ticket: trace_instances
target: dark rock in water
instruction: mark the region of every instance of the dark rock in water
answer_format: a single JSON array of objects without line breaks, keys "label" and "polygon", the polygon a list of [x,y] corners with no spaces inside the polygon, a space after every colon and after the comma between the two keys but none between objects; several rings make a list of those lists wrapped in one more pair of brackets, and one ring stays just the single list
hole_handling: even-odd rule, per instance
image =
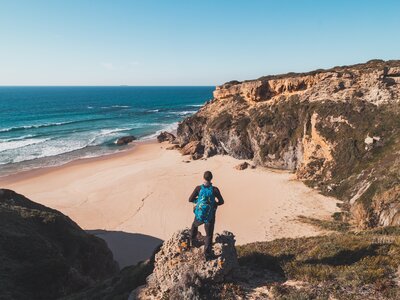
[{"label": "dark rock in water", "polygon": [[213,248],[215,255],[214,259],[205,260],[203,247],[190,247],[189,238],[190,234],[188,229],[175,233],[169,240],[165,241],[160,250],[155,256],[155,260],[153,273],[148,277],[146,285],[134,291],[129,299],[200,299],[201,289],[206,289],[207,284],[214,285],[225,281],[232,277],[235,270],[239,267],[236,253],[234,236],[232,233],[225,231],[221,234],[217,234]]},{"label": "dark rock in water", "polygon": [[128,144],[137,139],[136,137],[131,135],[132,136],[127,136],[119,138],[117,140],[115,143],[115,144],[120,145],[124,145]]},{"label": "dark rock in water", "polygon": [[0,189],[0,299],[55,299],[79,291],[113,275],[119,270],[111,252],[103,240],[87,233],[69,218],[57,211],[36,203],[10,190]]},{"label": "dark rock in water", "polygon": [[236,166],[235,165],[235,169],[239,170],[243,170],[248,168],[250,165],[249,163],[245,162],[244,162],[240,164]]},{"label": "dark rock in water", "polygon": [[175,141],[176,137],[171,133],[164,131],[165,132],[161,132],[157,137],[157,141],[161,143],[162,142],[163,142],[167,141],[171,143]]}]

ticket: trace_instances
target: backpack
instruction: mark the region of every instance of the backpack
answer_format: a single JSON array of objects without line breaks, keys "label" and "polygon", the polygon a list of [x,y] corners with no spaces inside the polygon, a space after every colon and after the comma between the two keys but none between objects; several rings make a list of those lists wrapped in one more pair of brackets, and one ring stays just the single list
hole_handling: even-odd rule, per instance
[{"label": "backpack", "polygon": [[212,185],[209,186],[201,185],[201,187],[196,204],[194,211],[195,215],[195,218],[199,221],[205,223],[209,223],[212,219],[215,207],[215,198],[214,194],[213,187]]}]

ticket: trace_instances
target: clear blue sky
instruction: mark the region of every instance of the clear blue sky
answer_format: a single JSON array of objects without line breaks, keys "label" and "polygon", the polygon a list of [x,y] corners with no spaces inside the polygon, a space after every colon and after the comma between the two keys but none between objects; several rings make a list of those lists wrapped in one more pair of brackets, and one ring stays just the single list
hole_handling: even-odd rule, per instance
[{"label": "clear blue sky", "polygon": [[176,1],[72,0],[59,1],[21,0],[0,0],[0,85],[217,85],[233,79],[239,80],[257,78],[264,75],[296,71],[302,71],[363,62],[373,58],[400,59],[400,1],[336,0],[249,1],[189,0]]}]

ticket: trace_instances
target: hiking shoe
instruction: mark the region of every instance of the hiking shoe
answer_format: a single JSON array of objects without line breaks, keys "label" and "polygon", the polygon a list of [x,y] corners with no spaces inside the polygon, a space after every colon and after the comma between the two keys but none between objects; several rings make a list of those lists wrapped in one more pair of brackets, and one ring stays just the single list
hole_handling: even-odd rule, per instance
[{"label": "hiking shoe", "polygon": [[192,240],[191,243],[191,247],[196,247],[197,248],[201,246],[201,243],[197,240]]}]

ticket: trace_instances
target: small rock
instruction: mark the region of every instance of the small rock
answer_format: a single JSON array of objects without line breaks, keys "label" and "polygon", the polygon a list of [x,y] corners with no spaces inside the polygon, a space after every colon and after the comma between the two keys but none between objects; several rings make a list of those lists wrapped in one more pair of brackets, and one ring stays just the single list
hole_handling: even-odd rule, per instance
[{"label": "small rock", "polygon": [[115,144],[120,145],[124,145],[128,144],[137,139],[135,136],[131,135],[130,136],[126,136],[119,138],[115,141]]},{"label": "small rock", "polygon": [[249,163],[245,162],[244,162],[240,164],[236,166],[235,165],[235,169],[239,170],[243,170],[248,168],[250,165]]},{"label": "small rock", "polygon": [[203,155],[198,153],[195,153],[191,155],[191,159],[193,160],[197,160],[203,157]]},{"label": "small rock", "polygon": [[376,136],[370,137],[368,134],[364,141],[366,145],[365,148],[365,150],[369,150],[376,146],[380,146],[382,145],[381,138],[378,136]]},{"label": "small rock", "polygon": [[374,141],[373,137],[367,136],[364,141],[366,145],[367,144],[368,145],[373,143]]},{"label": "small rock", "polygon": [[170,146],[165,149],[167,150],[175,150],[180,149],[180,146],[176,144],[171,146]]},{"label": "small rock", "polygon": [[161,132],[157,137],[157,140],[159,143],[167,141],[171,143],[175,141],[176,137],[171,133],[164,131],[165,132]]}]

